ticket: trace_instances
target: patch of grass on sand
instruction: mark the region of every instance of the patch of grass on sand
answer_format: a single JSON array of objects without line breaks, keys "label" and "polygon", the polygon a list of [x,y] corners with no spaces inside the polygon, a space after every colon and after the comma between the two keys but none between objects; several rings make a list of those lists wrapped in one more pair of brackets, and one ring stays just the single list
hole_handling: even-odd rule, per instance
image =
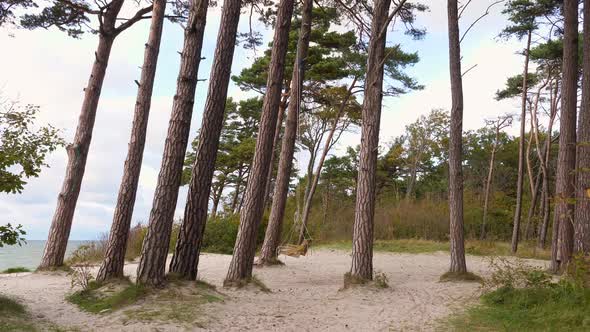
[{"label": "patch of grass on sand", "polygon": [[[374,242],[374,250],[382,252],[408,253],[412,254],[431,253],[439,251],[449,252],[449,243],[436,241],[417,239],[397,239],[395,240],[378,240]],[[510,243],[489,241],[467,240],[465,248],[467,254],[478,256],[512,256]],[[516,256],[521,258],[550,259],[550,251],[536,248],[535,244],[531,242],[522,242]],[[341,250],[351,250],[351,241],[339,241],[337,242],[328,242],[317,245],[321,248],[325,248]]]},{"label": "patch of grass on sand", "polygon": [[0,331],[37,331],[36,326],[31,322],[30,315],[27,311],[25,306],[19,303],[15,300],[6,296],[0,295]]},{"label": "patch of grass on sand", "polygon": [[4,274],[20,273],[27,272],[31,272],[31,270],[25,267],[14,267],[12,268],[8,268],[1,272]]},{"label": "patch of grass on sand", "polygon": [[143,286],[131,283],[126,281],[108,283],[103,285],[92,281],[87,289],[76,292],[66,297],[68,301],[79,306],[82,310],[94,313],[103,313],[113,311],[125,306],[135,303],[139,299],[146,294],[146,290]]},{"label": "patch of grass on sand", "polygon": [[203,314],[202,306],[208,303],[223,302],[223,295],[215,290],[215,287],[207,283],[200,281],[195,282],[178,280],[171,280],[168,285],[161,289],[151,289],[143,299],[124,311],[127,320],[173,322],[181,323],[193,327],[204,327],[207,321],[206,317]]},{"label": "patch of grass on sand", "polygon": [[388,279],[385,273],[378,272],[374,273],[373,280],[368,280],[357,276],[353,276],[350,272],[344,273],[343,284],[343,288],[340,290],[345,290],[355,286],[372,286],[378,289],[385,289],[389,288]]},{"label": "patch of grass on sand", "polygon": [[227,281],[229,280],[224,281],[224,287],[231,287],[240,289],[243,288],[247,287],[251,285],[254,286],[264,293],[271,293],[271,290],[265,285],[263,281],[262,281],[255,275],[251,277],[246,279],[241,279],[236,281],[232,280],[233,281]]},{"label": "patch of grass on sand", "polygon": [[483,279],[479,276],[471,272],[446,272],[440,277],[440,281],[443,282],[475,282],[482,283]]},{"label": "patch of grass on sand", "polygon": [[482,296],[480,304],[467,310],[464,314],[452,318],[449,323],[454,331],[590,331],[590,290],[576,288],[566,283],[557,283],[550,287],[516,288],[503,287]]}]

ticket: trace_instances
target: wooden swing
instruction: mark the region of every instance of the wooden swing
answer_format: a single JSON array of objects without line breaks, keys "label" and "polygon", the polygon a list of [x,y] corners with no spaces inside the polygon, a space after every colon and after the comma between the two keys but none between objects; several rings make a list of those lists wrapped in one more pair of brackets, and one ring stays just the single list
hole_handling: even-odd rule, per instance
[{"label": "wooden swing", "polygon": [[[296,197],[297,201],[297,210],[295,213],[293,226],[286,242],[277,248],[277,256],[284,255],[297,258],[301,256],[306,256],[311,246],[312,239],[305,225],[303,225],[304,238],[301,244],[294,244],[290,243],[293,235],[293,232],[296,228],[300,219],[299,203],[300,199],[301,189]],[[296,100],[297,106],[296,110],[297,112],[297,135],[301,141],[300,126],[301,99],[302,99],[301,93],[303,88],[303,82],[300,78],[301,72],[303,66],[304,60],[299,60],[298,63],[297,79],[299,87],[297,96],[294,96]]]}]

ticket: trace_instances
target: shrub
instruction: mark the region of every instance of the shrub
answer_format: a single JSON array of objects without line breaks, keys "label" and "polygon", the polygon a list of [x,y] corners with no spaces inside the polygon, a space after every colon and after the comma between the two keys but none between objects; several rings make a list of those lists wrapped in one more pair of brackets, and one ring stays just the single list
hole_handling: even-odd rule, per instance
[{"label": "shrub", "polygon": [[[239,227],[240,218],[239,214],[230,214],[232,215],[220,216],[207,222],[203,239],[202,247],[202,251],[205,252],[227,254],[232,254],[236,240]],[[259,228],[257,236],[257,246],[263,243],[267,221],[267,217],[264,217],[262,224]]]}]

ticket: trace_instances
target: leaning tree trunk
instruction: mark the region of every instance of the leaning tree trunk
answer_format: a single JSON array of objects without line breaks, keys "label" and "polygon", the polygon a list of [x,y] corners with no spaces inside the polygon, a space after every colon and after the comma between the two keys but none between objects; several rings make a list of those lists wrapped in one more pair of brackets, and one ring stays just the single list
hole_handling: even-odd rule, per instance
[{"label": "leaning tree trunk", "polygon": [[165,15],[166,0],[154,0],[153,5],[152,16],[149,36],[145,48],[141,77],[138,90],[130,141],[117,201],[104,260],[98,272],[96,279],[102,281],[112,278],[123,278],[123,269],[128,236],[136,197],[146,137],[152,94]]},{"label": "leaning tree trunk", "polygon": [[484,196],[484,200],[483,215],[480,236],[480,240],[484,241],[486,234],[486,229],[487,215],[489,206],[489,202],[491,190],[491,186],[493,177],[495,158],[497,147],[499,139],[499,133],[500,129],[499,124],[496,128],[495,138],[491,153],[488,174],[486,181],[485,191]]},{"label": "leaning tree trunk", "polygon": [[273,141],[277,117],[277,109],[280,103],[285,64],[286,53],[288,48],[288,40],[294,4],[294,0],[281,0],[278,9],[270,64],[267,83],[267,90],[264,100],[256,146],[249,177],[253,181],[248,181],[244,201],[244,210],[240,218],[240,225],[235,246],[234,252],[224,284],[231,285],[242,280],[246,280],[251,277],[256,247],[256,235],[262,218],[264,206],[264,197],[270,159],[273,147]]},{"label": "leaning tree trunk", "polygon": [[574,248],[574,252],[586,254],[590,254],[590,0],[584,0],[584,7],[583,38],[583,61],[582,104],[580,114],[578,133],[577,158],[577,176],[576,189],[577,193],[576,198]]},{"label": "leaning tree trunk", "polygon": [[576,153],[576,130],[577,96],[578,66],[578,0],[565,0],[563,5],[564,19],[564,41],[562,83],[562,96],[558,161],[556,175],[556,180],[554,222],[554,238],[551,268],[553,272],[557,272],[567,265],[573,250],[573,227],[574,207],[573,199],[575,192],[574,185],[575,181]]},{"label": "leaning tree trunk", "polygon": [[225,177],[223,177],[220,181],[220,182],[217,189],[216,187],[216,191],[213,194],[213,205],[211,209],[210,218],[212,220],[216,218],[218,208],[225,185]]},{"label": "leaning tree trunk", "polygon": [[353,226],[352,262],[350,272],[350,280],[373,280],[373,240],[374,218],[376,187],[376,172],[383,93],[384,67],[386,41],[389,10],[392,0],[375,0],[369,45],[362,112],[361,146],[360,150],[355,208],[355,218]]},{"label": "leaning tree trunk", "polygon": [[[267,180],[264,197],[265,201],[264,207],[266,208],[270,204],[270,200],[272,184],[273,173],[275,158],[276,151],[281,134],[282,128],[283,119],[288,99],[288,94],[284,94],[283,98],[278,109],[278,117],[276,125],[275,130],[273,141],[273,146],[271,156],[269,163],[270,165],[267,177]],[[287,88],[287,86],[284,87]]]},{"label": "leaning tree trunk", "polygon": [[450,272],[457,273],[464,273],[467,271],[465,259],[463,215],[463,185],[462,162],[462,132],[463,110],[463,90],[462,83],[461,62],[457,0],[448,0],[449,55],[452,99],[449,151],[449,199],[450,221],[450,240],[451,246],[450,251],[451,257]]},{"label": "leaning tree trunk", "polygon": [[303,243],[311,208],[313,197],[317,188],[323,165],[332,144],[332,140],[336,130],[338,122],[343,114],[349,99],[353,94],[352,90],[355,86],[357,78],[356,76],[350,85],[346,96],[341,105],[335,118],[325,143],[324,148],[320,157],[318,165],[316,167],[316,171],[310,186],[309,192],[305,200],[304,208],[302,213],[301,224],[298,241],[298,244]]},{"label": "leaning tree trunk", "polygon": [[194,0],[185,31],[184,44],[181,56],[180,70],[177,81],[177,90],[174,100],[158,182],[155,192],[147,233],[143,242],[141,257],[137,273],[137,282],[150,285],[160,285],[164,282],[166,258],[168,253],[173,220],[180,184],[185,154],[187,146],[196,87],[198,80],[198,70],[201,59],[201,54],[208,4],[209,0]]},{"label": "leaning tree trunk", "polygon": [[513,221],[513,230],[511,246],[511,250],[513,254],[517,252],[520,233],[520,226],[522,206],[523,183],[524,177],[524,149],[525,133],[526,113],[528,86],[528,77],[529,57],[532,35],[532,30],[528,30],[527,45],[525,51],[525,59],[522,82],[521,114],[520,137],[519,145],[518,166],[517,190],[516,204]]},{"label": "leaning tree trunk", "polygon": [[278,258],[276,252],[279,244],[292,167],[296,139],[297,127],[305,69],[301,62],[307,57],[311,35],[313,0],[305,0],[302,10],[301,28],[299,34],[296,58],[291,80],[292,84],[291,94],[292,98],[289,102],[286,121],[281,150],[275,188],[273,195],[270,218],[266,229],[265,236],[259,260],[259,264],[274,264]]},{"label": "leaning tree trunk", "polygon": [[114,0],[107,9],[104,15],[94,62],[92,68],[87,87],[84,89],[85,93],[74,140],[67,148],[68,162],[66,168],[66,172],[61,191],[58,196],[56,209],[55,211],[39,269],[48,269],[61,266],[63,263],[75,210],[84,174],[88,154],[91,142],[98,104],[113,43],[117,35],[115,27],[118,15],[123,4],[123,0]]},{"label": "leaning tree trunk", "polygon": [[210,83],[201,126],[196,155],[198,155],[192,168],[192,174],[184,214],[184,218],[180,230],[174,254],[170,266],[170,271],[184,279],[195,280],[197,275],[198,260],[202,238],[205,229],[212,178],[214,173],[218,147],[224,118],[224,113],[232,62],[234,53],[241,6],[241,0],[229,0],[224,2],[212,69],[210,76]]}]

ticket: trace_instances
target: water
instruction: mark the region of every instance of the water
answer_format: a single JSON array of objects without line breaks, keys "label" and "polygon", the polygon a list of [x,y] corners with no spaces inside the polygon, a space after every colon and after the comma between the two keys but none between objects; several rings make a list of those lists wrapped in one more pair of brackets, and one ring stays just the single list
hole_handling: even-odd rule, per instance
[{"label": "water", "polygon": [[[28,240],[27,243],[19,247],[18,245],[12,246],[6,246],[0,249],[0,271],[13,267],[25,267],[34,270],[39,264],[41,260],[46,240]],[[69,241],[66,252],[66,259],[70,253],[80,245],[89,241]]]}]

